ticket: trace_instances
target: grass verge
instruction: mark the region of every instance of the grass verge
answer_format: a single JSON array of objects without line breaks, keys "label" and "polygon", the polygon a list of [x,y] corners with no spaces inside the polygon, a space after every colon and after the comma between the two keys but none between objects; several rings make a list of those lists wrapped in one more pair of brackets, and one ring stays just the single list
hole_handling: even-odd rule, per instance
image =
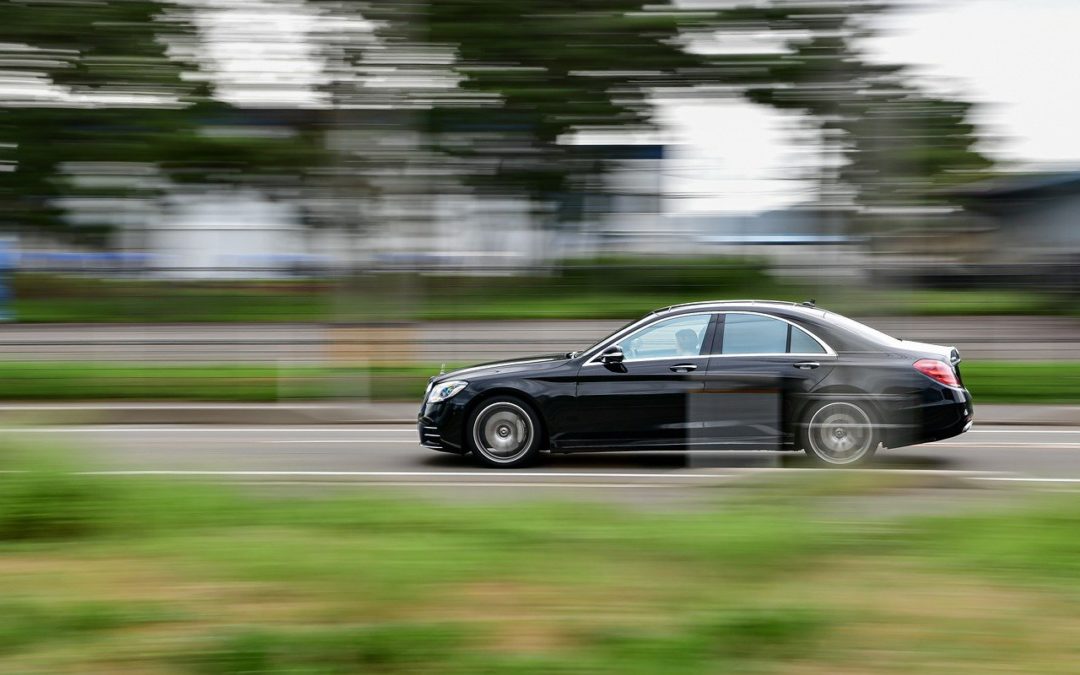
[{"label": "grass verge", "polygon": [[22,401],[109,400],[257,402],[346,398],[368,398],[376,400],[419,400],[429,377],[439,372],[441,365],[390,365],[361,368],[248,365],[221,364],[196,366],[58,362],[0,362],[0,399]]},{"label": "grass verge", "polygon": [[[191,366],[47,362],[0,362],[0,400],[138,400],[252,402],[353,398],[418,401],[429,377],[439,372],[442,364],[383,365],[364,368],[242,365]],[[1080,403],[1080,362],[964,362],[961,367],[966,385],[973,393],[976,403]]]},{"label": "grass verge", "polygon": [[1080,403],[1080,362],[987,362],[963,362],[960,366],[965,384],[972,393],[976,403],[992,403],[1061,404]]},{"label": "grass verge", "polygon": [[[367,491],[334,497],[260,496],[197,484],[71,474],[62,463],[44,461],[42,450],[3,439],[0,485],[0,657],[1,672],[416,673],[988,672],[1067,672],[1076,663],[1080,600],[1080,497],[1071,494],[1009,512],[896,520],[861,513],[843,518],[818,508],[834,476],[799,473],[800,484],[783,492],[760,484],[753,497],[693,512],[663,513],[548,502],[478,505],[435,505]],[[872,505],[872,485],[859,490]]]},{"label": "grass verge", "polygon": [[18,321],[43,323],[274,322],[500,319],[630,319],[662,306],[694,301],[730,298],[755,298],[800,301],[813,297],[824,307],[853,315],[1032,314],[1075,314],[1075,298],[1030,291],[976,290],[896,290],[788,281],[771,277],[762,261],[723,258],[651,259],[616,258],[566,266],[540,275],[466,276],[458,274],[379,274],[351,280],[186,281],[114,280],[25,273],[15,275],[12,314]]}]

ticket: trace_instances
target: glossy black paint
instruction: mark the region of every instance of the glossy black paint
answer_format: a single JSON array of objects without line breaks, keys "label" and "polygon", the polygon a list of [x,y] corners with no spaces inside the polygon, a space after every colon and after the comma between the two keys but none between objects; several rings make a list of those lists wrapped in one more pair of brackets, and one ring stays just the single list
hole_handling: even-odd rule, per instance
[{"label": "glossy black paint", "polygon": [[[511,394],[531,404],[543,422],[544,445],[554,452],[611,449],[793,449],[798,427],[809,404],[823,400],[856,400],[872,410],[886,447],[897,447],[947,438],[965,432],[974,418],[971,397],[966,388],[945,386],[914,370],[913,364],[924,357],[950,362],[949,348],[882,338],[855,329],[844,318],[815,307],[773,302],[721,302],[671,307],[651,314],[627,330],[628,335],[656,321],[687,314],[711,314],[703,352],[710,355],[603,364],[597,358],[612,336],[580,355],[551,355],[487,364],[437,376],[432,384],[461,379],[470,383],[462,392],[442,403],[423,405],[418,418],[422,444],[442,451],[465,453],[466,418],[479,402],[499,394]],[[828,353],[801,354],[721,355],[724,317],[731,313],[764,315],[781,319],[816,336],[830,348]]]}]

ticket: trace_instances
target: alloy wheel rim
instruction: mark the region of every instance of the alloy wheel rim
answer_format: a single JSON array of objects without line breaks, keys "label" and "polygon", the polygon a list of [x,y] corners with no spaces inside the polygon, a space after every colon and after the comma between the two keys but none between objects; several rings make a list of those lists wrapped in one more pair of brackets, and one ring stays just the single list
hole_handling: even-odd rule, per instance
[{"label": "alloy wheel rim", "polygon": [[509,403],[496,403],[484,409],[477,415],[473,430],[475,447],[487,458],[495,462],[505,463],[514,461],[526,453],[533,437],[533,425],[528,415],[519,406]]},{"label": "alloy wheel rim", "polygon": [[809,425],[808,437],[813,450],[823,460],[835,464],[849,464],[857,461],[870,451],[874,434],[869,416],[858,406],[848,403],[831,403],[819,409],[814,415]]}]

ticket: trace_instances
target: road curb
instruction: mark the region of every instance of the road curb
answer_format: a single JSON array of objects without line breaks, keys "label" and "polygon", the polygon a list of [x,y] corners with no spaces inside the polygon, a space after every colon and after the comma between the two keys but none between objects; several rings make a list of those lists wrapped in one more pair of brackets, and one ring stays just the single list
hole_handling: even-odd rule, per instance
[{"label": "road curb", "polygon": [[238,425],[267,426],[359,424],[415,424],[418,406],[413,403],[352,403],[244,404],[164,403],[94,403],[0,404],[0,424],[133,425]]}]

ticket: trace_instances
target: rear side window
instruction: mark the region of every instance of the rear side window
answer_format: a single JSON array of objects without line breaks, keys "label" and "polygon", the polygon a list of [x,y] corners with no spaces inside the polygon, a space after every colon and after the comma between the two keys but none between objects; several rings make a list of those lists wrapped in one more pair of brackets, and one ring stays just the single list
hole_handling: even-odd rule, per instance
[{"label": "rear side window", "polygon": [[789,353],[802,354],[821,354],[826,353],[825,349],[814,339],[804,331],[796,327],[792,326]]},{"label": "rear side window", "polygon": [[756,315],[728,314],[725,318],[723,331],[722,354],[743,354],[786,353],[788,323],[768,317]]},{"label": "rear side window", "polygon": [[743,314],[725,314],[721,353],[726,355],[731,354],[781,354],[788,353],[811,354],[826,353],[824,348],[804,331],[785,322],[766,316]]}]

